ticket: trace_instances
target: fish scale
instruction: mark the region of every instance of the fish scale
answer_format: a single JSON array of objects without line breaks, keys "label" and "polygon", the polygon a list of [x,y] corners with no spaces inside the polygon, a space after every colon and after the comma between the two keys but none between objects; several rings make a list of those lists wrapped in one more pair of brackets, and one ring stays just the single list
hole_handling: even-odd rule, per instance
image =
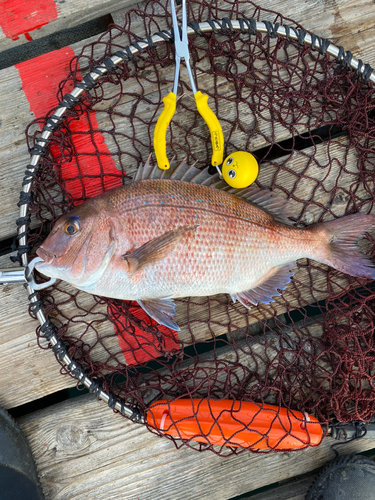
[{"label": "fish scale", "polygon": [[[256,188],[233,191],[245,198],[211,186],[207,169],[202,172],[183,163],[179,166],[173,166],[167,176],[146,164],[145,168],[137,173],[136,182],[107,192],[84,203],[59,219],[50,235],[37,252],[44,262],[36,264],[36,268],[45,275],[66,280],[76,287],[94,294],[121,299],[138,301],[148,314],[160,323],[175,329],[173,297],[206,296],[222,293],[228,293],[246,307],[260,303],[268,303],[284,289],[291,278],[297,259],[311,258],[353,275],[374,278],[375,274],[371,261],[355,246],[359,237],[375,224],[375,216],[359,214],[301,229],[285,224],[285,201],[269,192]],[[221,184],[217,176],[212,176],[211,185]],[[204,181],[206,185],[193,183]]]}]

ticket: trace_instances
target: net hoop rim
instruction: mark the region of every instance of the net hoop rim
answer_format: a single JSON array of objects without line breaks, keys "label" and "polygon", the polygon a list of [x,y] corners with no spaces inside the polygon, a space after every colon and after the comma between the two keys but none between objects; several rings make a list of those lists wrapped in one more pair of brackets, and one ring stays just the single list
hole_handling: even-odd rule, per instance
[{"label": "net hoop rim", "polygon": [[[46,154],[49,141],[52,134],[60,125],[67,110],[74,107],[86,91],[93,88],[101,77],[105,76],[108,72],[116,70],[121,63],[129,61],[147,49],[164,42],[173,43],[173,32],[163,30],[144,40],[135,42],[121,51],[116,52],[114,56],[105,58],[102,64],[97,66],[83,78],[55,109],[54,113],[48,120],[48,126],[44,125],[42,135],[37,138],[34,147],[30,153],[30,162],[27,167],[23,181],[21,195],[19,203],[20,213],[17,223],[18,231],[18,260],[26,269],[29,263],[28,258],[27,236],[29,231],[29,222],[27,218],[28,207],[31,200],[30,193],[33,183],[35,172],[42,157]],[[188,24],[188,36],[197,35],[202,36],[206,33],[219,33],[224,35],[233,34],[239,32],[250,35],[263,34],[268,34],[271,38],[282,37],[289,41],[297,41],[301,47],[307,46],[323,55],[328,54],[348,70],[352,68],[363,81],[375,83],[375,71],[367,64],[353,57],[350,51],[345,51],[343,47],[334,45],[328,40],[317,36],[302,29],[267,21],[257,21],[253,18],[232,20],[224,17],[221,22],[217,20],[209,20],[205,22]],[[31,311],[40,324],[42,333],[67,371],[100,400],[104,401],[110,408],[135,422],[145,424],[145,416],[135,408],[130,408],[110,392],[106,392],[101,388],[101,384],[95,379],[91,380],[85,373],[81,366],[73,358],[69,357],[65,345],[55,336],[55,328],[45,316],[41,302],[37,297],[37,293],[30,283],[24,285],[27,291]]]}]

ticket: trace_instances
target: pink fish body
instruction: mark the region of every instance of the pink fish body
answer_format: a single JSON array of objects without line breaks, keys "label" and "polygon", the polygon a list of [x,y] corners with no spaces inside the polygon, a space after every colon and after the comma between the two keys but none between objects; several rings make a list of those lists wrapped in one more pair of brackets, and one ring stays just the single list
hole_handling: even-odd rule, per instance
[{"label": "pink fish body", "polygon": [[[371,262],[355,245],[359,237],[375,224],[375,216],[358,214],[305,229],[296,228],[282,222],[284,201],[267,192],[253,189],[245,190],[246,200],[210,186],[179,180],[150,178],[109,191],[84,203],[59,219],[51,233],[36,253],[45,261],[35,266],[44,275],[65,280],[80,289],[98,295],[120,299],[138,301],[148,314],[162,324],[174,329],[179,329],[173,318],[175,313],[173,298],[192,296],[207,296],[226,292],[247,307],[263,302],[268,304],[289,282],[297,259],[310,258],[332,266],[345,273],[375,279],[375,271]],[[175,177],[187,177],[184,164],[175,170]],[[249,201],[259,202],[264,208]]]}]

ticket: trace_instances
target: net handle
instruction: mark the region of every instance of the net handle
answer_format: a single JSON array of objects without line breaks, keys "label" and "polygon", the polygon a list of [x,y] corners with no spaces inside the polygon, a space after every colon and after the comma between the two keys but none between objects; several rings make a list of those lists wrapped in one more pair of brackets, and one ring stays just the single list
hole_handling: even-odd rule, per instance
[{"label": "net handle", "polygon": [[[20,217],[16,222],[18,230],[18,255],[16,260],[27,269],[28,266],[28,254],[27,235],[29,231],[30,217],[27,213],[31,197],[30,191],[41,158],[46,154],[51,136],[62,121],[67,110],[75,106],[85,92],[94,88],[100,78],[110,72],[115,71],[120,64],[131,60],[138,54],[163,42],[173,42],[173,34],[168,31],[161,31],[143,41],[137,41],[126,47],[121,51],[116,52],[114,56],[105,58],[102,64],[97,66],[78,83],[72,91],[64,96],[64,100],[60,102],[55,111],[47,120],[42,131],[30,153],[30,161],[26,168],[19,201]],[[224,34],[240,32],[248,35],[267,34],[272,38],[279,36],[283,37],[290,41],[297,41],[300,46],[309,46],[323,55],[327,54],[333,57],[347,69],[352,68],[364,82],[370,81],[375,83],[375,75],[373,69],[367,64],[354,58],[350,51],[345,51],[343,47],[334,45],[326,39],[308,33],[303,29],[291,27],[277,23],[273,24],[269,21],[259,21],[244,18],[233,21],[223,17],[222,21],[212,20],[201,23],[194,22],[188,24],[188,35],[196,35],[201,36],[211,32]],[[29,282],[25,287],[28,293],[31,311],[39,322],[41,331],[49,342],[58,358],[68,371],[75,378],[111,408],[119,412],[126,417],[138,423],[145,423],[145,418],[137,409],[128,407],[111,393],[107,393],[103,390],[99,381],[90,379],[79,364],[68,356],[66,347],[56,336],[56,329],[46,317],[42,309],[42,303],[37,297],[37,293]]]}]

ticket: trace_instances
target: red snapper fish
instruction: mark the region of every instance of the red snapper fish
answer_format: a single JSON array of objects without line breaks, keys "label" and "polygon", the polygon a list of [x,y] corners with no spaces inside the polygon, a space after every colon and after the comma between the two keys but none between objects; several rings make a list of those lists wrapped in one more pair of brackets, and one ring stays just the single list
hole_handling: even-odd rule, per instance
[{"label": "red snapper fish", "polygon": [[44,261],[36,263],[36,269],[47,276],[64,280],[81,290],[105,297],[137,301],[147,314],[161,324],[177,331],[174,298],[227,293],[246,307],[263,303],[268,304],[285,289],[292,276],[297,260],[303,258],[313,259],[353,276],[375,279],[375,270],[369,258],[361,252],[356,243],[375,223],[375,216],[360,213],[343,217],[337,220],[313,225],[305,229],[297,228],[286,223],[285,201],[269,192],[252,187],[241,190],[233,190],[220,179],[185,163],[172,165],[166,172],[147,163],[137,173],[133,183],[114,189],[87,201],[60,218],[47,238],[37,250],[37,255]]}]

